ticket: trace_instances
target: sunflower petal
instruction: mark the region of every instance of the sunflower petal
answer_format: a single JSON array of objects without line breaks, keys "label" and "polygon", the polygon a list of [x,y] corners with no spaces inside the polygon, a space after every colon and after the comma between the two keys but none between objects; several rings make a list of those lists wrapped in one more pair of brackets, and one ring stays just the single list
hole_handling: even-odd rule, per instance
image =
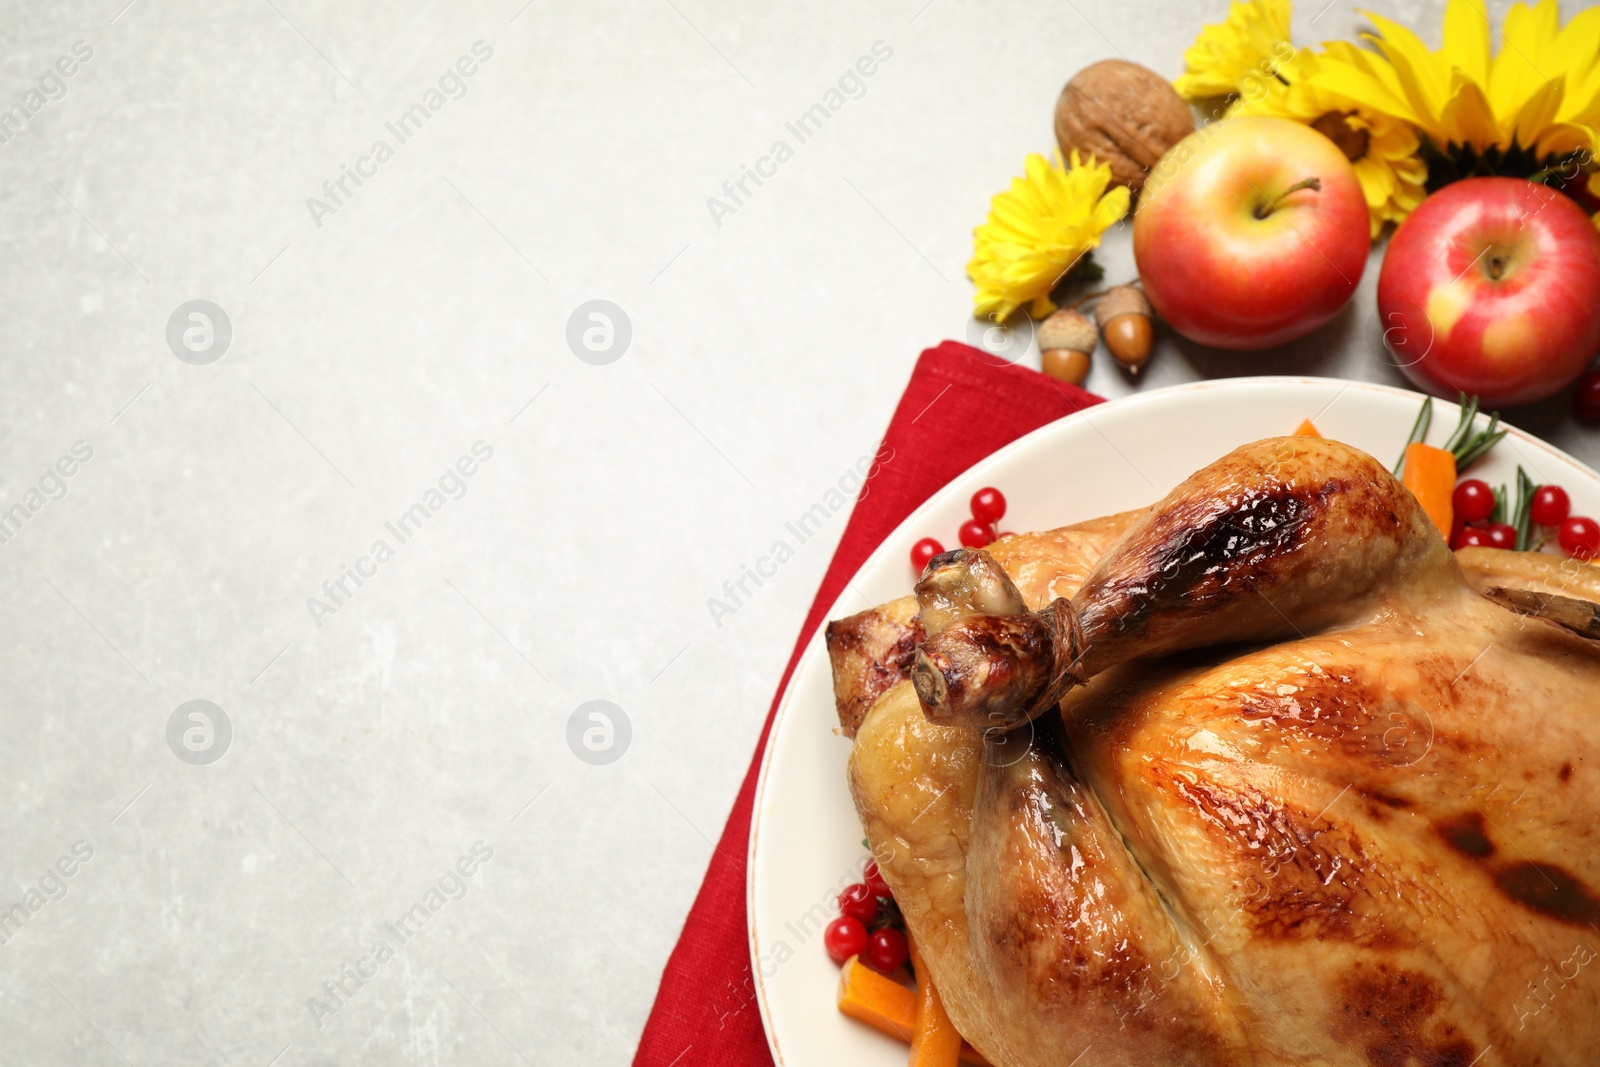
[{"label": "sunflower petal", "polygon": [[1449,67],[1464,73],[1467,78],[1481,86],[1488,83],[1490,60],[1490,19],[1479,0],[1449,0],[1444,17],[1442,57]]},{"label": "sunflower petal", "polygon": [[1347,99],[1370,109],[1419,125],[1424,125],[1426,121],[1405,96],[1394,93],[1378,79],[1352,65],[1340,64],[1329,64],[1324,66],[1309,81],[1313,87]]},{"label": "sunflower petal", "polygon": [[1596,134],[1593,126],[1570,123],[1556,123],[1543,130],[1533,145],[1539,159],[1547,159],[1551,157],[1564,158],[1585,150],[1589,151],[1592,157],[1600,142],[1596,142]]},{"label": "sunflower petal", "polygon": [[1417,35],[1404,26],[1370,12],[1363,12],[1381,32],[1381,37],[1373,38],[1393,66],[1403,95],[1421,127],[1442,144],[1450,139],[1437,118],[1451,98],[1449,67],[1440,55],[1429,51]]},{"label": "sunflower petal", "polygon": [[[1600,119],[1600,36],[1600,7],[1590,7],[1577,15],[1553,37],[1547,48],[1551,67],[1567,72],[1568,94],[1560,113],[1560,121],[1578,121],[1585,118],[1593,125]],[[1556,6],[1549,0],[1552,9]]]},{"label": "sunflower petal", "polygon": [[1487,85],[1490,102],[1497,115],[1506,115],[1516,111],[1548,80],[1546,74],[1535,65],[1532,56],[1545,55],[1555,35],[1555,4],[1548,1],[1533,9],[1522,3],[1515,4],[1508,10],[1502,28],[1502,48],[1491,63]]},{"label": "sunflower petal", "polygon": [[[1565,78],[1559,74],[1552,79],[1543,83],[1515,112],[1505,114],[1502,127],[1502,135],[1515,143],[1525,146],[1534,146],[1555,123],[1564,96]],[[1503,125],[1509,121],[1511,130],[1505,130]]]},{"label": "sunflower petal", "polygon": [[1466,77],[1463,71],[1457,70],[1453,76],[1451,97],[1440,113],[1439,124],[1446,133],[1448,142],[1473,145],[1480,150],[1503,142],[1495,120],[1495,116],[1481,87]]}]

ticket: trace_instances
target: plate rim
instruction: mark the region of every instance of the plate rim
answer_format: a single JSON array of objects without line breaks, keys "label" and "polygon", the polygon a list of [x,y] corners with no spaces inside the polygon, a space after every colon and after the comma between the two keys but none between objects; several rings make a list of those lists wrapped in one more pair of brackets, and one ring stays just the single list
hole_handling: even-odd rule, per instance
[{"label": "plate rim", "polygon": [[[758,776],[752,799],[751,824],[746,850],[745,902],[746,908],[746,941],[754,992],[769,1050],[777,1067],[786,1065],[772,1022],[766,981],[762,974],[756,920],[755,882],[763,800],[781,725],[789,713],[798,680],[824,650],[825,621],[836,617],[851,595],[851,585],[866,571],[876,566],[890,543],[897,541],[902,531],[939,505],[947,488],[977,470],[1001,463],[1012,454],[1032,446],[1036,439],[1058,431],[1062,425],[1080,419],[1091,423],[1087,413],[1114,407],[1121,409],[1134,408],[1178,394],[1291,386],[1339,386],[1324,406],[1324,411],[1350,390],[1415,399],[1419,404],[1428,394],[1398,386],[1369,381],[1302,375],[1261,375],[1198,380],[1134,393],[1082,408],[1035,428],[968,466],[943,483],[888,533],[851,575],[840,595],[831,603],[795,664],[779,697],[761,752]],[[1531,446],[1580,468],[1600,483],[1600,470],[1503,418],[1500,425],[1523,446]]]}]

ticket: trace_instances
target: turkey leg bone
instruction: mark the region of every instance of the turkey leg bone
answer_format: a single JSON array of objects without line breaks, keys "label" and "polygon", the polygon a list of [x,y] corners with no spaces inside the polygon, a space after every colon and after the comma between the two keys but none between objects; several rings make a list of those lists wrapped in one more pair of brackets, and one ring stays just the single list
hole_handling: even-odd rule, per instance
[{"label": "turkey leg bone", "polygon": [[[992,588],[999,568],[981,551],[954,552],[937,558],[916,589],[928,635],[918,650],[910,674],[927,718],[934,723],[1001,729],[1019,724],[1056,705],[1068,690],[1114,665],[1141,657],[1234,642],[1275,640],[1361,619],[1383,593],[1427,595],[1464,582],[1451,553],[1411,494],[1377,460],[1345,444],[1317,438],[1273,438],[1246,445],[1194,474],[1130,529],[1102,560],[1070,602],[1059,598],[1036,613],[985,611],[992,604],[1006,601],[1005,591]],[[941,606],[951,589],[968,591],[964,611]]]}]

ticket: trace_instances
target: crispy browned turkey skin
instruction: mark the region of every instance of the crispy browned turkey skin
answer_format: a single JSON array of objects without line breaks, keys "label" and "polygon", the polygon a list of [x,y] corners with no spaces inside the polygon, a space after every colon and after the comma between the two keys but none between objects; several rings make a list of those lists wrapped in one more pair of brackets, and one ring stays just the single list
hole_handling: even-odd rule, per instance
[{"label": "crispy browned turkey skin", "polygon": [[[1003,576],[969,555],[936,561],[918,597],[943,597],[925,630],[868,672],[842,663],[839,643],[862,619],[835,622],[829,631],[845,729],[856,734],[849,781],[864,827],[959,1030],[998,1067],[1145,1064],[1365,1065],[1572,1065],[1597,1063],[1600,1025],[1600,644],[1486,597],[1478,588],[1520,590],[1581,605],[1600,593],[1592,572],[1525,555],[1451,555],[1408,493],[1372,458],[1335,442],[1298,438],[1257,442],[1205,468],[1148,511],[997,543],[989,552]],[[870,672],[878,688],[852,724],[843,710]],[[921,624],[903,600],[878,611],[908,632]],[[1056,628],[1054,642],[1004,641],[1036,624]],[[1024,610],[985,614],[1014,593]],[[957,700],[925,708],[921,689]]]}]

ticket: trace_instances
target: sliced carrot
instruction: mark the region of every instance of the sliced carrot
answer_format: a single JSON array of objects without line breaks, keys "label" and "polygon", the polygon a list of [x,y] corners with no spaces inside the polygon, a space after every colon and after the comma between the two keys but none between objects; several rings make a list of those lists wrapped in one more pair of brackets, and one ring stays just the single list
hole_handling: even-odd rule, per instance
[{"label": "sliced carrot", "polygon": [[920,952],[916,939],[908,939],[912,964],[917,980],[915,1028],[911,1040],[909,1067],[956,1067],[961,1049],[962,1039],[947,1014]]},{"label": "sliced carrot", "polygon": [[1323,435],[1318,430],[1310,419],[1308,418],[1303,420],[1294,432],[1293,436],[1315,437],[1320,439]]},{"label": "sliced carrot", "polygon": [[838,1007],[841,1012],[904,1042],[910,1042],[915,1026],[915,992],[862,964],[856,957],[852,957],[842,966],[838,991]]},{"label": "sliced carrot", "polygon": [[[917,993],[910,989],[860,963],[856,957],[852,957],[842,966],[838,992],[838,1008],[840,1012],[903,1042],[910,1043],[916,1028]],[[987,1060],[969,1046],[961,1044],[960,1060],[974,1067],[990,1067]]]},{"label": "sliced carrot", "polygon": [[1453,496],[1457,475],[1455,458],[1452,452],[1414,441],[1406,447],[1402,482],[1417,499],[1432,522],[1447,539],[1450,535],[1453,519]]}]

